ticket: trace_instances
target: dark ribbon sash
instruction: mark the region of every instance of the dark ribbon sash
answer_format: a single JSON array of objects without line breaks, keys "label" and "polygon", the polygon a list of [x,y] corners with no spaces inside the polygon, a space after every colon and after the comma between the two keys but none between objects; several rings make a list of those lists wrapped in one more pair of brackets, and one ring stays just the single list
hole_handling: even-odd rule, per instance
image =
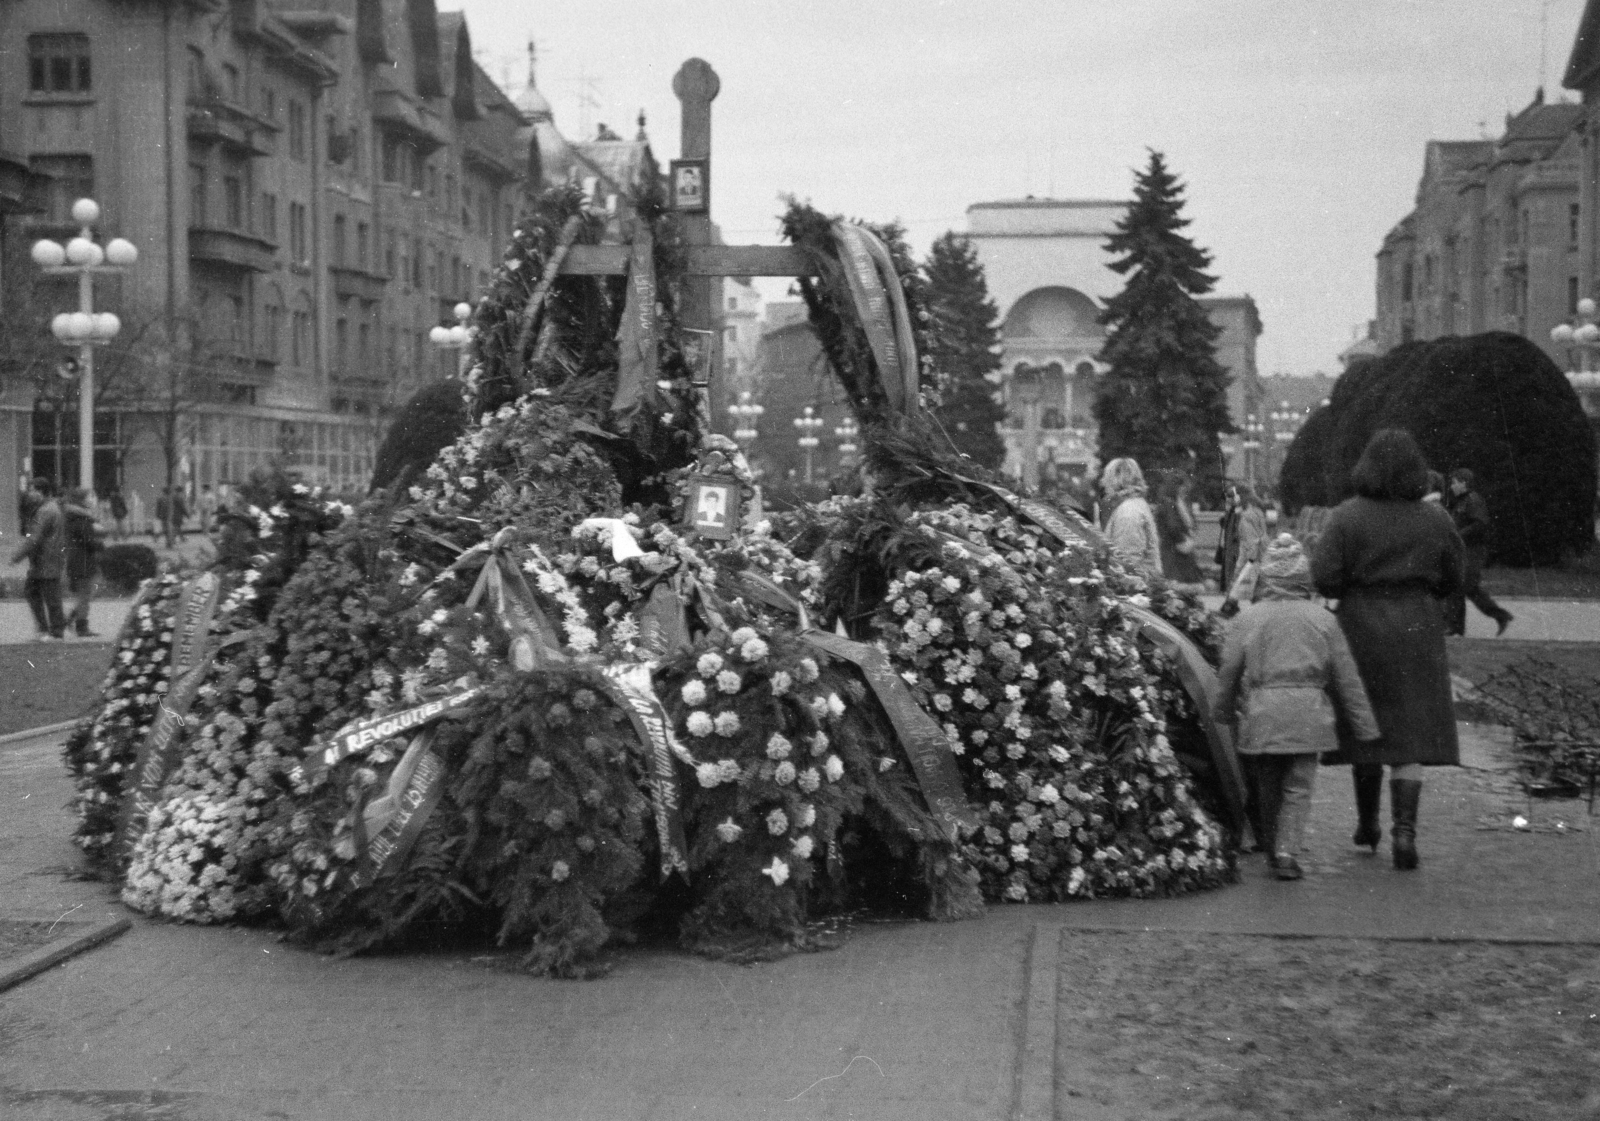
[{"label": "dark ribbon sash", "polygon": [[428,727],[417,735],[391,774],[386,793],[357,813],[355,821],[358,863],[350,882],[357,889],[365,888],[392,869],[401,866],[443,794],[445,774],[444,762],[430,748],[436,730]]},{"label": "dark ribbon sash", "polygon": [[[917,411],[919,382],[915,346],[900,284],[886,249],[871,232],[857,224],[836,220],[832,227],[852,300],[875,360],[890,408],[896,412],[908,413]],[[897,338],[896,325],[901,327],[901,337]]]},{"label": "dark ribbon sash", "polygon": [[309,782],[335,764],[403,734],[420,729],[474,699],[482,690],[474,688],[431,700],[408,709],[347,723],[326,740],[313,744],[305,750],[305,757],[287,771],[289,779],[297,784]]},{"label": "dark ribbon sash", "polygon": [[655,312],[657,300],[653,255],[653,241],[648,226],[641,222],[632,242],[624,310],[618,335],[618,382],[609,410],[625,424],[637,413],[641,404],[654,390],[657,374],[657,352]]},{"label": "dark ribbon sash", "polygon": [[628,716],[640,741],[649,751],[652,765],[653,804],[661,850],[661,875],[665,878],[675,870],[687,877],[689,870],[686,854],[688,846],[681,818],[681,796],[674,756],[689,760],[688,753],[677,743],[668,717],[653,688],[649,664],[634,664],[596,667],[592,675],[598,685]]},{"label": "dark ribbon sash", "polygon": [[951,840],[957,840],[962,832],[975,830],[980,822],[966,800],[948,740],[941,726],[917,704],[906,684],[893,669],[883,651],[871,645],[817,630],[803,632],[802,639],[828,654],[855,664],[885,711],[911,763],[929,810],[946,830]]},{"label": "dark ribbon sash", "polygon": [[209,643],[209,630],[221,593],[221,582],[215,573],[207,572],[184,584],[172,623],[173,635],[169,666],[169,688],[137,754],[132,782],[123,795],[118,831],[117,856],[125,864],[130,858],[142,832],[162,786],[177,764],[187,723],[187,717],[215,654]]}]

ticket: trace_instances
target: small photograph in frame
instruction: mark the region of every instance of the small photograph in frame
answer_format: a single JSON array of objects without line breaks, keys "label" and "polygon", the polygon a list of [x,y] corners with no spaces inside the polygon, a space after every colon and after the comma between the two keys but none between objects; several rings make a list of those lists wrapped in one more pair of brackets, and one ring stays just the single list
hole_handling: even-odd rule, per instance
[{"label": "small photograph in frame", "polygon": [[739,488],[736,481],[708,476],[690,476],[684,521],[692,529],[703,537],[724,540],[732,537],[739,522]]},{"label": "small photograph in frame", "polygon": [[707,213],[709,208],[709,165],[706,159],[680,159],[670,161],[669,177],[671,188],[672,208],[678,212],[691,213]]}]

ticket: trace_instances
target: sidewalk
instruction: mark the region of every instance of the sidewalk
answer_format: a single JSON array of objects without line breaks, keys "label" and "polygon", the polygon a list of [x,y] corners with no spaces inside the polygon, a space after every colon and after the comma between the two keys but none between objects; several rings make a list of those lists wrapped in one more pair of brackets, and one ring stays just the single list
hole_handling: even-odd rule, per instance
[{"label": "sidewalk", "polygon": [[[0,996],[0,1114],[17,1121],[127,1118],[472,1119],[976,1119],[1045,1118],[1055,1112],[1057,967],[1063,930],[1171,931],[1375,937],[1600,941],[1593,905],[1600,876],[1600,817],[1587,817],[1581,803],[1528,803],[1511,784],[1496,731],[1463,726],[1464,768],[1430,770],[1419,839],[1424,865],[1414,876],[1393,873],[1385,850],[1374,856],[1350,848],[1348,770],[1327,768],[1319,780],[1304,883],[1268,880],[1260,856],[1243,857],[1243,884],[1174,900],[994,908],[978,922],[873,924],[857,929],[840,950],[744,968],[661,950],[627,950],[608,979],[563,983],[501,973],[461,952],[334,961],[284,947],[268,931],[175,926],[138,918],[129,934]],[[92,919],[123,913],[106,886],[63,878],[75,862],[63,806],[70,790],[52,738],[0,748],[0,913],[9,918]],[[1531,818],[1528,832],[1511,827],[1517,812]]]}]

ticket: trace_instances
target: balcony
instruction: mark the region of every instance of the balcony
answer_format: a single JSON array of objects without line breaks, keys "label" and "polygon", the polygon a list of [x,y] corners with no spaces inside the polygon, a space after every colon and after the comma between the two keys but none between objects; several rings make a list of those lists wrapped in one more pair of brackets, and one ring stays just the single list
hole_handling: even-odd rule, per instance
[{"label": "balcony", "polygon": [[414,103],[400,90],[392,88],[374,89],[371,97],[372,117],[375,124],[386,132],[415,146],[425,155],[448,143],[448,137],[433,111]]},{"label": "balcony", "polygon": [[230,270],[258,272],[269,272],[275,268],[277,247],[274,243],[239,230],[204,227],[189,227],[189,255],[191,260]]},{"label": "balcony", "polygon": [[354,298],[371,301],[382,300],[389,278],[384,275],[370,272],[364,269],[338,265],[330,267],[329,271],[336,296]]},{"label": "balcony", "polygon": [[218,145],[226,149],[253,157],[271,156],[276,150],[275,135],[278,128],[240,106],[218,99],[207,99],[189,102],[187,109],[187,133],[192,144],[203,147]]}]

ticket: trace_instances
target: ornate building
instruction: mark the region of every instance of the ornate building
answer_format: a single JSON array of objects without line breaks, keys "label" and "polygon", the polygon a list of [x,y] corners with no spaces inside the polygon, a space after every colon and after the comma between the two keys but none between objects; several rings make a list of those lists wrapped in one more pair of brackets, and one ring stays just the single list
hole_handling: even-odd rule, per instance
[{"label": "ornate building", "polygon": [[[578,180],[622,219],[632,185],[657,172],[644,137],[567,145],[531,82],[519,106],[476,65],[466,21],[420,0],[10,0],[0,7],[0,152],[0,173],[22,162],[38,181],[31,213],[6,218],[7,283],[31,268],[25,249],[34,238],[72,236],[66,213],[76,197],[93,196],[102,207],[101,238],[129,238],[141,253],[132,270],[97,285],[97,302],[122,316],[123,334],[102,352],[103,412],[97,410],[96,489],[119,485],[151,508],[175,453],[184,487],[237,483],[270,461],[293,466],[308,478],[341,487],[365,487],[375,443],[389,409],[425,382],[454,373],[456,357],[431,345],[428,332],[484,288],[517,219],[530,166],[545,178]],[[12,476],[39,472],[78,481],[75,399],[55,388],[48,369],[0,371],[0,461]],[[76,306],[73,292],[33,270],[42,305],[58,312]],[[14,533],[15,503],[0,503],[0,529]],[[48,332],[48,315],[7,330]]]},{"label": "ornate building", "polygon": [[[1123,200],[1028,199],[978,203],[968,208],[968,231],[985,271],[990,296],[1001,312],[1002,386],[1007,412],[1002,430],[1007,450],[1005,470],[1031,485],[1052,474],[1085,475],[1096,470],[1093,395],[1105,333],[1098,320],[1104,301],[1121,289],[1124,280],[1110,268],[1104,245],[1127,205]],[[1239,426],[1260,396],[1256,384],[1255,344],[1262,328],[1254,300],[1248,296],[1202,298],[1200,302],[1224,332],[1218,342],[1218,359],[1232,374],[1229,396],[1230,411]],[[1229,474],[1243,475],[1243,459],[1230,460]],[[1235,458],[1249,453],[1235,444]]]},{"label": "ornate building", "polygon": [[1499,139],[1427,142],[1414,210],[1389,230],[1377,255],[1377,314],[1374,338],[1382,352],[1409,340],[1504,330],[1521,334],[1545,348],[1559,362],[1565,358],[1550,340],[1550,329],[1571,316],[1583,289],[1579,266],[1581,106],[1567,102],[1546,104],[1541,90],[1524,110],[1507,117]]}]

